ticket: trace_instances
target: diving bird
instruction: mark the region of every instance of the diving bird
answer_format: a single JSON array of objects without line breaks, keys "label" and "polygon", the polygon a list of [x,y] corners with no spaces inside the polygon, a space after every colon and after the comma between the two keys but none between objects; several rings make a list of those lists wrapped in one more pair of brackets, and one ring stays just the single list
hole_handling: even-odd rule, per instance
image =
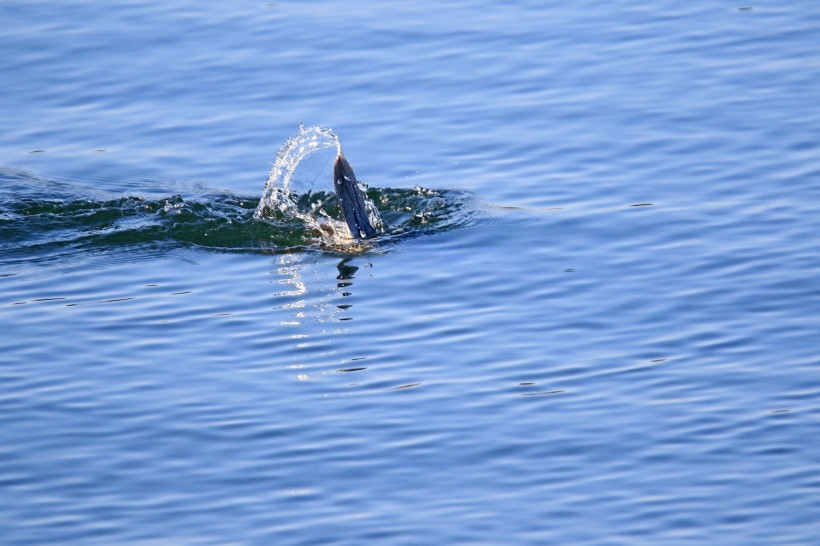
[{"label": "diving bird", "polygon": [[375,237],[383,231],[380,217],[374,207],[366,206],[369,202],[357,180],[350,164],[340,150],[334,165],[334,189],[339,202],[342,213],[352,236],[357,239],[367,239]]}]

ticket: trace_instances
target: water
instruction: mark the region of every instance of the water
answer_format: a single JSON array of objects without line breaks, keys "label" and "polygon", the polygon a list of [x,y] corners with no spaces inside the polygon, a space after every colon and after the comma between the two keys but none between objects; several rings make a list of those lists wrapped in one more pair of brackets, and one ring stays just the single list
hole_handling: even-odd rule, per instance
[{"label": "water", "polygon": [[[631,2],[566,4],[465,2],[349,5],[335,2],[202,4],[177,0],[169,2],[4,2],[0,8],[0,120],[0,493],[0,542],[11,544],[816,544],[820,531],[820,386],[817,341],[820,337],[820,204],[818,8],[814,3]],[[302,124],[332,127],[391,231],[365,250],[326,249],[302,222],[261,222],[252,218],[279,148]]]}]

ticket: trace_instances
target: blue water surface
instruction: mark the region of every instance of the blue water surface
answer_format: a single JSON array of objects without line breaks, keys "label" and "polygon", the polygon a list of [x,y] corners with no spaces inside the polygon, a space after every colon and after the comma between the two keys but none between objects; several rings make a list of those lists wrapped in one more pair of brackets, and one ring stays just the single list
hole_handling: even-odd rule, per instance
[{"label": "blue water surface", "polygon": [[[0,543],[13,544],[544,545],[818,544],[820,528],[820,4],[807,0],[737,4],[709,0],[641,2],[344,2],[9,1],[0,2],[0,498]],[[302,123],[333,127],[359,177],[375,188],[441,192],[448,219],[436,223],[409,205],[407,231],[355,252],[323,248],[294,226],[275,228],[250,218],[279,147]]]}]

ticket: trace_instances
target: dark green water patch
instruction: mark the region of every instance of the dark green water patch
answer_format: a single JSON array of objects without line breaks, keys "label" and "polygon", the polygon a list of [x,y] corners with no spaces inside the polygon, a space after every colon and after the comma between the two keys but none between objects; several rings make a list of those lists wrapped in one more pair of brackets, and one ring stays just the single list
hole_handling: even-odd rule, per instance
[{"label": "dark green water patch", "polygon": [[[14,261],[86,250],[112,250],[137,247],[166,248],[180,246],[192,246],[228,251],[251,252],[289,252],[322,247],[322,238],[302,222],[273,211],[263,220],[253,217],[259,197],[220,193],[171,194],[167,196],[111,195],[89,192],[60,183],[20,183],[21,177],[17,173],[0,194],[0,249],[5,259]],[[456,191],[437,191],[425,189],[372,189],[368,192],[389,225],[381,241],[391,241],[414,234],[451,229],[469,222],[474,212],[470,194]],[[340,214],[332,193],[318,192],[299,197],[299,205],[308,211],[313,204],[331,216]]]}]

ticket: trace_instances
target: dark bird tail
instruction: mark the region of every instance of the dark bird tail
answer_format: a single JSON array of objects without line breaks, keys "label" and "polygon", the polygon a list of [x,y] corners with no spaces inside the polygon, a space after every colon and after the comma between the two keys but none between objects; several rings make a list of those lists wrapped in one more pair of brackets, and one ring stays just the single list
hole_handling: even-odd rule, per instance
[{"label": "dark bird tail", "polygon": [[348,161],[340,151],[334,165],[334,189],[340,204],[341,211],[353,237],[363,239],[376,237],[380,232],[372,223],[367,209],[365,196]]}]

